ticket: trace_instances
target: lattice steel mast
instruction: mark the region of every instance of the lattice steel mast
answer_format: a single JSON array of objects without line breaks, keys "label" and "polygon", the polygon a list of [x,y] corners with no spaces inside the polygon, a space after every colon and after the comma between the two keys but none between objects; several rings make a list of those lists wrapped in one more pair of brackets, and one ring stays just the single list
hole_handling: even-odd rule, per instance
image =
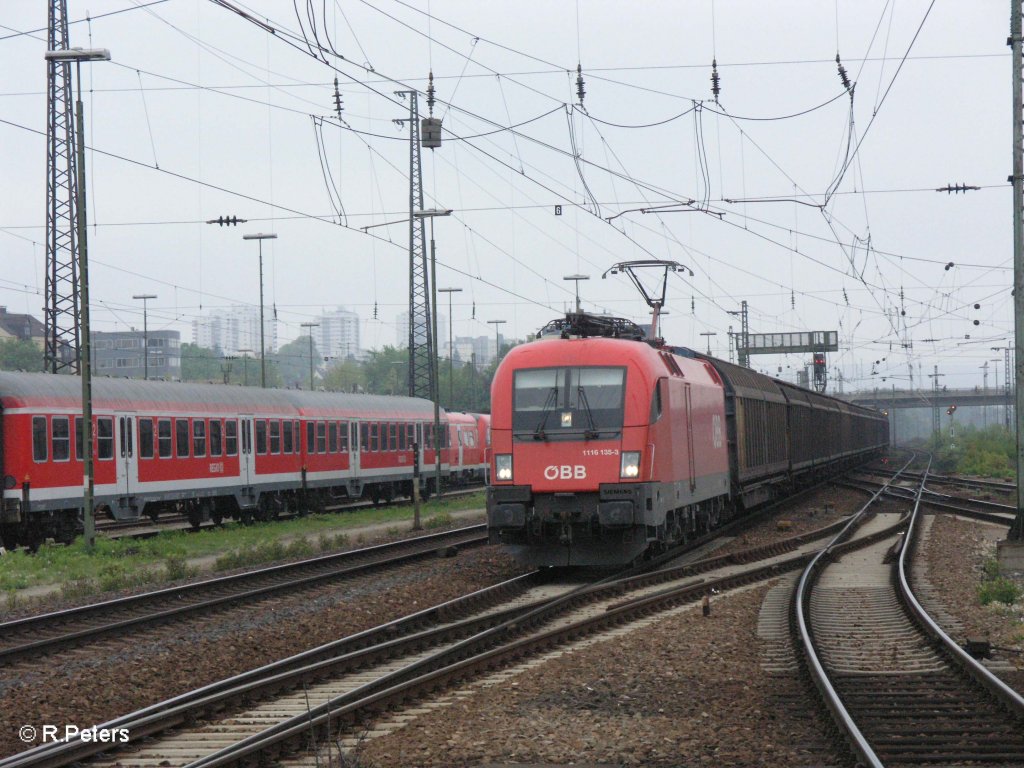
[{"label": "lattice steel mast", "polygon": [[414,214],[424,209],[420,137],[420,123],[418,111],[418,97],[416,91],[397,91],[396,95],[409,97],[410,103],[410,171],[409,224],[409,369],[408,374],[409,396],[432,399],[433,351],[428,293],[425,224],[423,218]]},{"label": "lattice steel mast", "polygon": [[[47,181],[46,288],[44,317],[45,331],[44,368],[51,372],[77,373],[79,342],[77,272],[78,247],[75,226],[77,199],[74,121],[72,115],[70,62],[47,61],[48,103],[47,138]],[[51,0],[49,7],[48,32],[48,50],[67,50],[68,34],[66,0]]]}]

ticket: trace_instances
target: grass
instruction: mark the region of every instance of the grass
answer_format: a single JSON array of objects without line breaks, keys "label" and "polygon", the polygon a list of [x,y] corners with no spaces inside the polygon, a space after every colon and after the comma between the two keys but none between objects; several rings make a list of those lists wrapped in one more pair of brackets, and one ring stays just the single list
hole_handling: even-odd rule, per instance
[{"label": "grass", "polygon": [[[73,597],[167,581],[174,581],[194,576],[199,571],[188,562],[195,558],[214,558],[213,570],[221,571],[285,559],[302,557],[363,543],[363,534],[348,535],[346,529],[375,524],[390,524],[386,533],[396,535],[409,531],[413,513],[411,504],[325,514],[248,526],[232,525],[195,534],[182,531],[168,531],[148,539],[97,539],[95,550],[89,553],[80,537],[70,546],[42,546],[34,556],[19,550],[0,557],[0,593],[6,594],[2,603],[12,610],[19,598],[16,591],[37,585],[58,584],[64,597]],[[472,495],[424,502],[421,513],[427,528],[443,527],[452,521],[452,512],[483,507],[483,492]]]}]

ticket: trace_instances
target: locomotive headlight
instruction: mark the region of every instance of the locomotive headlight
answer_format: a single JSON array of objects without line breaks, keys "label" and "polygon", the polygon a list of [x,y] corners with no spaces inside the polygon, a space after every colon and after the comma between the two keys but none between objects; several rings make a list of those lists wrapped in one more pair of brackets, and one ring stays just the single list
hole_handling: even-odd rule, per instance
[{"label": "locomotive headlight", "polygon": [[495,458],[496,478],[501,481],[511,481],[513,477],[512,454],[496,454]]},{"label": "locomotive headlight", "polygon": [[638,451],[628,451],[621,454],[621,460],[620,477],[628,479],[636,478],[639,474],[639,470],[641,453]]}]

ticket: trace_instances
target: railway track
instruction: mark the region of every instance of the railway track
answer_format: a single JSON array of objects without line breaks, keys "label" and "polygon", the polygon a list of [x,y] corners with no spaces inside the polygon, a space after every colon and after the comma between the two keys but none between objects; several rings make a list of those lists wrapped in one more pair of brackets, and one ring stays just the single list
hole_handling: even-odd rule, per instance
[{"label": "railway track", "polygon": [[815,686],[862,766],[978,765],[1018,766],[1024,764],[1024,700],[953,642],[922,608],[911,587],[907,568],[914,546],[928,471],[921,472],[905,537],[894,536],[853,553],[840,553],[830,544],[802,573],[794,602],[798,643]]},{"label": "railway track", "polygon": [[[111,539],[128,538],[150,538],[166,531],[177,531],[182,530],[190,532],[213,529],[224,525],[243,524],[239,521],[229,521],[222,523],[209,520],[196,525],[190,522],[187,513],[162,515],[154,521],[145,516],[135,520],[118,521],[112,520],[97,520],[97,532]],[[372,501],[361,499],[324,506],[321,512],[330,513],[372,508],[377,507]],[[455,498],[481,492],[482,486],[450,489],[442,493],[440,498]],[[309,513],[295,513],[277,515],[269,522],[295,519]],[[411,506],[412,501],[408,499],[398,499],[386,505],[391,506]]]},{"label": "railway track", "polygon": [[[979,499],[967,498],[925,490],[921,494],[921,504],[935,510],[995,524],[1010,526],[1013,522],[1016,511],[1015,506]],[[860,478],[840,481],[842,486],[873,493],[884,484],[876,481]],[[917,495],[915,490],[900,486],[890,486],[885,490],[888,495],[913,501]]]},{"label": "railway track", "polygon": [[439,550],[487,544],[486,526],[480,524],[391,543],[373,546],[203,581],[16,620],[0,623],[0,664],[55,651],[112,634],[137,632],[143,627],[194,616],[243,602],[249,602],[435,556]]},{"label": "railway track", "polygon": [[[400,707],[528,657],[695,602],[714,590],[723,591],[769,579],[803,566],[815,555],[819,543],[847,524],[845,520],[814,532],[753,550],[584,583],[551,581],[541,574],[528,575],[186,695],[108,723],[102,727],[129,729],[131,745],[105,756],[96,755],[111,746],[80,741],[42,746],[0,761],[0,768],[34,768],[78,763],[98,766],[187,765],[193,768],[271,762],[300,749],[328,742],[356,723],[371,719],[384,710]],[[878,532],[874,536],[891,536],[892,529]]]}]

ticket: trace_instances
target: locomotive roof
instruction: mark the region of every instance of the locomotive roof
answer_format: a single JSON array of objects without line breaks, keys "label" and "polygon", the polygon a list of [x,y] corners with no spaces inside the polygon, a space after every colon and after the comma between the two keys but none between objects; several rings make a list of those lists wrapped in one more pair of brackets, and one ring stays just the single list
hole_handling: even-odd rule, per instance
[{"label": "locomotive roof", "polygon": [[[105,378],[93,378],[93,400],[113,405],[120,403],[132,410],[139,404],[202,404],[208,406],[228,406],[240,412],[256,408],[263,410],[326,409],[353,410],[362,413],[392,413],[399,411],[432,416],[433,404],[428,400],[399,396],[298,391],[222,385]],[[81,400],[81,379],[77,376],[42,373],[22,373],[0,372],[0,398],[7,407],[25,406],[42,401],[54,403],[72,403]]]}]

